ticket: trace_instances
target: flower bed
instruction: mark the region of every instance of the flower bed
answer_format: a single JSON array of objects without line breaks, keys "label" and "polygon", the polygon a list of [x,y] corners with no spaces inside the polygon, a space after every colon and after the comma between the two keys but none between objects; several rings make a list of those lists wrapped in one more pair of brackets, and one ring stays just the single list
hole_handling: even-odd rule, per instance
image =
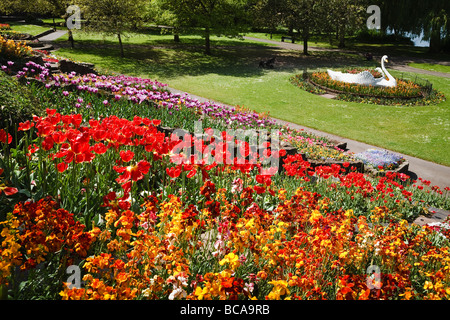
[{"label": "flower bed", "polygon": [[[437,104],[445,100],[445,96],[440,92],[427,86],[422,86],[410,80],[398,79],[396,88],[383,88],[371,86],[365,86],[337,81],[331,79],[327,72],[315,72],[310,74],[298,75],[292,77],[291,82],[295,85],[309,92],[316,94],[323,94],[330,92],[338,95],[336,99],[362,103],[386,105],[426,105]],[[357,69],[343,70],[343,72],[354,73],[362,72],[365,69]],[[377,71],[373,70],[368,70],[377,77]]]},{"label": "flower bed", "polygon": [[362,160],[365,164],[373,168],[381,170],[394,170],[398,168],[402,163],[406,162],[403,156],[398,155],[394,153],[385,150],[373,149],[369,149],[361,153],[355,155],[355,158]]},{"label": "flower bed", "polygon": [[[423,88],[411,81],[407,81],[400,79],[397,80],[397,86],[393,88],[390,87],[384,88],[373,86],[367,86],[349,83],[333,80],[330,77],[327,72],[313,72],[308,79],[312,84],[320,87],[325,90],[331,90],[336,93],[348,93],[360,96],[371,97],[395,98],[410,99],[423,97]],[[343,72],[355,73],[359,72],[356,70],[344,70]]]},{"label": "flower bed", "polygon": [[409,168],[409,164],[404,157],[385,150],[369,149],[361,153],[354,155],[355,158],[361,160],[366,166],[366,171],[371,174],[376,176],[379,175],[384,175],[388,172],[394,172],[406,174]]},{"label": "flower bed", "polygon": [[[0,281],[12,299],[153,299],[226,300],[239,299],[448,299],[450,288],[448,264],[450,233],[446,230],[408,224],[428,206],[449,209],[448,189],[420,190],[421,184],[407,185],[402,176],[392,173],[380,178],[372,178],[350,169],[351,163],[312,166],[301,154],[287,155],[283,161],[284,173],[271,175],[264,171],[260,161],[239,163],[235,157],[224,163],[201,161],[183,163],[177,150],[180,140],[162,131],[187,117],[186,125],[195,118],[210,124],[239,127],[266,128],[271,123],[255,114],[197,102],[184,95],[173,95],[165,90],[165,85],[152,80],[120,76],[76,76],[72,74],[49,75],[48,70],[30,63],[19,75],[46,107],[45,114],[20,123],[17,130],[25,135],[16,149],[10,147],[15,130],[0,129],[0,187],[1,193]],[[212,148],[215,156],[227,159],[230,155],[220,142],[192,138],[192,144],[181,147]],[[239,150],[248,159],[256,156],[248,144],[242,143]],[[39,87],[25,77],[31,75],[42,81],[52,80]],[[67,271],[79,267],[80,279],[70,278]],[[377,273],[368,278],[367,269],[378,265]],[[107,100],[102,92],[111,94]],[[230,110],[227,117],[219,115]],[[22,280],[27,271],[27,282]]]},{"label": "flower bed", "polygon": [[26,33],[22,33],[14,30],[8,29],[0,29],[0,35],[9,40],[20,41],[30,41],[34,39],[35,38],[31,35]]},{"label": "flower bed", "polygon": [[2,57],[5,59],[14,59],[21,58],[29,56],[31,56],[32,52],[32,49],[23,42],[17,42],[13,40],[9,40],[0,35],[0,57]]}]

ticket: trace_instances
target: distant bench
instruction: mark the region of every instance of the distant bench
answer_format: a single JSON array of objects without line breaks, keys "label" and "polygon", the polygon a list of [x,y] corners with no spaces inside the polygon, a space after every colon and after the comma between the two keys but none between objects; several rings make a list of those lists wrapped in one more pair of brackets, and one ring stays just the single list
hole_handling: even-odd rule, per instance
[{"label": "distant bench", "polygon": [[293,43],[295,43],[295,38],[293,37],[282,36],[281,39],[282,42],[285,42],[285,40],[289,40]]}]

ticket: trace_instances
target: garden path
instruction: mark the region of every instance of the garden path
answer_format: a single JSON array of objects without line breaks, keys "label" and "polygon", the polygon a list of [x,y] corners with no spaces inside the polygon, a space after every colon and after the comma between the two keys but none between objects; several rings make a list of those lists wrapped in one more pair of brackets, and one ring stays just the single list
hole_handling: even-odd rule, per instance
[{"label": "garden path", "polygon": [[50,42],[55,40],[61,37],[67,33],[69,31],[63,30],[57,30],[50,33],[49,34],[36,38],[41,42]]},{"label": "garden path", "polygon": [[396,61],[392,61],[392,64],[391,68],[398,71],[418,73],[419,74],[431,75],[441,77],[450,78],[450,73],[440,72],[411,67],[408,64],[413,62],[418,63],[428,63],[435,64],[450,65],[450,62],[446,61],[439,61],[426,59],[428,60],[409,58],[395,58]]}]

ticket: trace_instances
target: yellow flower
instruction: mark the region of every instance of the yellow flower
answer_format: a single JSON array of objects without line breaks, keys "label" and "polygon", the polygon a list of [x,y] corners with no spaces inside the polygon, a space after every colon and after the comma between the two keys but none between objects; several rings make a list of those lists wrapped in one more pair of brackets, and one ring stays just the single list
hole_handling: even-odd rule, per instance
[{"label": "yellow flower", "polygon": [[430,290],[433,289],[433,283],[429,281],[426,281],[424,285],[424,289],[426,290]]},{"label": "yellow flower", "polygon": [[254,226],[254,218],[252,218],[246,223],[245,228],[248,229],[252,229]]},{"label": "yellow flower", "polygon": [[287,281],[283,280],[274,280],[269,282],[269,284],[275,285],[274,286],[272,290],[268,295],[268,299],[273,300],[279,300],[282,296],[289,295],[290,291],[287,287],[288,285]]},{"label": "yellow flower", "polygon": [[286,195],[287,191],[283,188],[279,190],[278,193],[278,198],[281,200],[286,200]]},{"label": "yellow flower", "polygon": [[198,286],[195,291],[195,296],[197,296],[199,300],[203,300],[205,297],[206,296],[208,295],[209,291],[207,287],[206,287],[202,289],[202,288]]},{"label": "yellow flower", "polygon": [[310,223],[314,224],[318,222],[322,217],[322,214],[317,210],[313,210],[309,219]]},{"label": "yellow flower", "polygon": [[239,258],[237,255],[232,252],[228,254],[218,263],[222,266],[227,263],[228,263],[231,269],[234,270],[240,265]]}]

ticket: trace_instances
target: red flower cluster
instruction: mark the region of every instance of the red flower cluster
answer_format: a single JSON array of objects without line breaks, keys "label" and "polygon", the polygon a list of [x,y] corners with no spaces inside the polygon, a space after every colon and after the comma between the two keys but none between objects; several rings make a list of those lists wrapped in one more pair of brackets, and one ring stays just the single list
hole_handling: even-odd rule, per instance
[{"label": "red flower cluster", "polygon": [[[74,219],[74,214],[70,213],[63,209],[58,208],[58,204],[50,199],[42,199],[38,202],[29,202],[17,204],[13,212],[13,216],[19,221],[16,227],[19,231],[18,245],[23,249],[22,256],[26,259],[20,268],[27,269],[33,268],[38,264],[44,260],[47,255],[58,252],[61,250],[67,252],[70,260],[77,256],[81,257],[85,257],[91,244],[95,239],[96,235],[96,231],[88,232],[84,232],[85,226]],[[73,262],[67,261],[68,265]]]},{"label": "red flower cluster", "polygon": [[[131,121],[113,116],[99,120],[90,119],[88,123],[83,124],[83,120],[81,114],[62,115],[53,110],[47,109],[47,117],[42,118],[34,117],[34,123],[21,123],[21,130],[29,130],[32,126],[36,127],[38,136],[42,139],[41,146],[43,150],[50,152],[49,158],[63,160],[59,163],[55,163],[58,172],[64,172],[71,163],[77,164],[87,162],[91,162],[99,155],[105,154],[111,148],[117,151],[121,148],[140,147],[151,155],[155,160],[159,160],[171,150],[179,141],[166,138],[164,134],[157,130],[156,125],[160,125],[160,120],[136,117]],[[127,196],[131,188],[131,183],[142,180],[152,167],[146,159],[133,163],[136,154],[130,150],[120,150],[118,164],[112,168],[121,175],[115,180],[121,184]],[[37,147],[30,150],[30,154],[38,150]]]},{"label": "red flower cluster", "polygon": [[283,167],[286,171],[286,175],[290,176],[305,177],[307,173],[307,171],[310,167],[310,163],[304,160],[302,155],[301,154],[298,154],[294,155],[290,155],[285,158],[284,161]]}]

